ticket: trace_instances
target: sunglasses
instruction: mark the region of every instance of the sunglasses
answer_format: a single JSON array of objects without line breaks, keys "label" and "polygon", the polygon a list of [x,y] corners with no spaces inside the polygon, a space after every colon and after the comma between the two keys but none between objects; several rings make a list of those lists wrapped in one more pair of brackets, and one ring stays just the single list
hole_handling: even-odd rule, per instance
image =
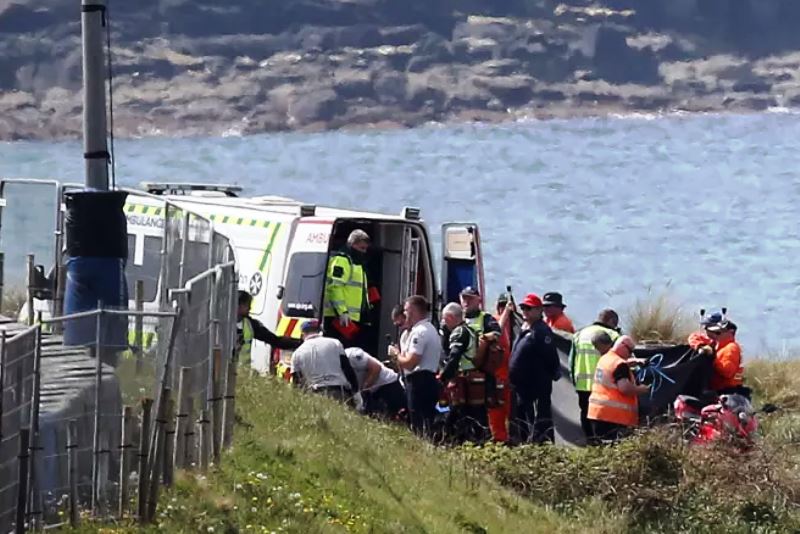
[{"label": "sunglasses", "polygon": [[526,311],[532,309],[532,307],[527,305],[520,305],[519,307],[522,311]]}]

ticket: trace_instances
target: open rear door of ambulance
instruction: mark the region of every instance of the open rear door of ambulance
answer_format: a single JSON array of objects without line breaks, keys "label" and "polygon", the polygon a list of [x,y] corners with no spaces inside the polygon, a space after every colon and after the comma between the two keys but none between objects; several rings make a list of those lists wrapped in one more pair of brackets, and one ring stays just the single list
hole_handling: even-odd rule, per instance
[{"label": "open rear door of ambulance", "polygon": [[460,291],[469,286],[476,288],[485,301],[485,289],[483,264],[479,230],[478,225],[474,223],[447,223],[442,226],[442,259],[441,282],[442,305],[451,302],[458,302]]}]

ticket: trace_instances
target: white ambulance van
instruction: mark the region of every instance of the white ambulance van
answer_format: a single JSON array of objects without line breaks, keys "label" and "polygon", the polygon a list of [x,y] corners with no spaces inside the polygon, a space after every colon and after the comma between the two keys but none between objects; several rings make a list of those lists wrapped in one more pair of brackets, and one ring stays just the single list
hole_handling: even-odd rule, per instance
[{"label": "white ambulance van", "polygon": [[[215,230],[229,239],[235,256],[240,288],[253,296],[251,315],[277,334],[299,338],[301,323],[309,318],[322,318],[327,263],[331,254],[344,247],[348,234],[355,229],[364,229],[373,240],[366,269],[369,282],[379,290],[381,298],[370,314],[366,350],[383,360],[389,338],[396,339],[397,333],[391,319],[391,309],[410,295],[423,294],[432,304],[434,320],[441,305],[458,299],[458,293],[466,286],[476,286],[484,295],[484,280],[479,229],[474,223],[449,223],[442,226],[441,279],[437,280],[431,237],[418,209],[406,207],[397,215],[310,205],[292,199],[272,196],[240,197],[241,187],[221,185],[173,183],[144,183],[141,190],[129,190],[125,210],[127,216],[129,253],[127,276],[131,298],[136,280],[143,280],[145,308],[155,308],[160,300],[159,281],[166,201],[211,221]],[[288,362],[291,354],[285,351],[270,354],[267,346],[255,342],[252,353],[252,366],[263,373],[279,361]],[[14,213],[2,213],[7,218]]]}]

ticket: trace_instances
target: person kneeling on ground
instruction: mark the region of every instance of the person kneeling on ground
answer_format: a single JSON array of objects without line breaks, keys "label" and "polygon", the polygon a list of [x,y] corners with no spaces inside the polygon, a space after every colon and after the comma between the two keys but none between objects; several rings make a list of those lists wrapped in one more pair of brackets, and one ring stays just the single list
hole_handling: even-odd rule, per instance
[{"label": "person kneeling on ground", "polygon": [[376,414],[385,416],[390,418],[395,416],[406,407],[405,391],[399,380],[399,375],[359,347],[352,347],[345,350],[348,359],[355,373],[364,404],[364,412],[369,415]]},{"label": "person kneeling on ground", "polygon": [[322,336],[320,322],[316,320],[309,320],[304,323],[301,328],[303,343],[292,355],[291,366],[292,379],[296,386],[329,396],[340,401],[349,401],[358,390],[358,381],[346,355],[344,348],[339,340]]},{"label": "person kneeling on ground", "polygon": [[[638,404],[638,396],[649,391],[649,386],[636,384],[632,369],[629,364],[636,344],[630,336],[624,335],[618,338],[611,348],[600,359],[597,366],[589,400],[588,418],[592,421],[596,438],[600,440],[615,441],[630,433],[631,429],[637,426],[639,421]],[[610,344],[610,336],[605,332],[597,332],[592,342],[605,347]]]}]

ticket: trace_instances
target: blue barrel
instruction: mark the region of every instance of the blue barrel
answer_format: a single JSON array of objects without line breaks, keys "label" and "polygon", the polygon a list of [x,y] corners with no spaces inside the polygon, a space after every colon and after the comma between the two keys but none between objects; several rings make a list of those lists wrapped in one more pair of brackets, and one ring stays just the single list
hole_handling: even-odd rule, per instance
[{"label": "blue barrel", "polygon": [[[74,191],[64,194],[66,209],[65,223],[66,239],[66,282],[64,302],[65,315],[96,309],[99,301],[105,308],[128,309],[128,292],[125,271],[127,259],[127,221],[123,210],[127,194],[119,191]],[[106,354],[122,351],[127,348],[127,318],[123,316],[105,316],[101,323],[101,350]],[[96,317],[65,322],[64,328],[64,344],[68,346],[82,345],[93,346],[97,338],[98,323]]]}]

